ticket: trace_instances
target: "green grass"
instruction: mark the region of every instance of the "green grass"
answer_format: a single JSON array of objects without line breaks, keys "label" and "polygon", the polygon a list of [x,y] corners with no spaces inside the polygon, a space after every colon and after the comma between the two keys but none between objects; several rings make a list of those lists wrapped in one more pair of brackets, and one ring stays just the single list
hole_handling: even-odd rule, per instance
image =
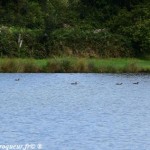
[{"label": "green grass", "polygon": [[1,58],[0,61],[0,72],[3,73],[31,73],[29,72],[36,73],[41,73],[39,72],[48,73],[129,73],[150,72],[150,60],[146,60],[133,58],[112,58],[106,59],[96,58],[87,58],[67,57],[52,57],[54,58],[44,59],[35,59],[7,58]]}]

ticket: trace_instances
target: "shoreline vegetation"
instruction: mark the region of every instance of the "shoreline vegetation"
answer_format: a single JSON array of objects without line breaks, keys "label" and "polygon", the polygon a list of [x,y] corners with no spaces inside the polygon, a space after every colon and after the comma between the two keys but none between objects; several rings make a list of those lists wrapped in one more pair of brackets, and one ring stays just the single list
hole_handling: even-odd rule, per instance
[{"label": "shoreline vegetation", "polygon": [[0,61],[0,73],[150,73],[150,60],[133,58],[109,58],[105,59],[99,58],[88,58],[68,57],[52,57],[54,58],[42,59],[36,59],[24,58],[26,59],[20,58],[1,58]]}]

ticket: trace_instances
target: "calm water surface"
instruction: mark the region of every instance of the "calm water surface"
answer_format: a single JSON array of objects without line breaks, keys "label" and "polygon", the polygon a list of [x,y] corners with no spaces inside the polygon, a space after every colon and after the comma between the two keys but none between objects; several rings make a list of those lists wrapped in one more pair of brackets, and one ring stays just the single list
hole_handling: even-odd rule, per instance
[{"label": "calm water surface", "polygon": [[[0,144],[37,144],[39,143],[43,145],[43,150],[150,150],[150,75],[142,74],[134,75],[136,74],[54,74],[0,74]],[[78,81],[78,85],[72,85],[70,83]],[[15,81],[16,78],[20,78],[20,81]],[[116,83],[122,83],[122,85],[116,85]],[[133,84],[133,82],[139,82],[139,84]]]}]

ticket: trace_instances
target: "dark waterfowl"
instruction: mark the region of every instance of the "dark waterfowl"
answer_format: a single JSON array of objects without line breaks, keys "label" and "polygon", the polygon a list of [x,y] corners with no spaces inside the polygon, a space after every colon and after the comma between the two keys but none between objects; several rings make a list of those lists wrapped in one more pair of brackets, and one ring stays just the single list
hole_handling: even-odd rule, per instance
[{"label": "dark waterfowl", "polygon": [[15,81],[19,81],[21,79],[17,78],[19,79],[15,79]]},{"label": "dark waterfowl", "polygon": [[134,82],[136,83],[132,83],[135,84],[139,84],[139,82]]},{"label": "dark waterfowl", "polygon": [[70,84],[72,85],[77,85],[78,83],[77,82],[73,82],[73,83]]},{"label": "dark waterfowl", "polygon": [[116,83],[116,85],[122,85],[124,83]]}]

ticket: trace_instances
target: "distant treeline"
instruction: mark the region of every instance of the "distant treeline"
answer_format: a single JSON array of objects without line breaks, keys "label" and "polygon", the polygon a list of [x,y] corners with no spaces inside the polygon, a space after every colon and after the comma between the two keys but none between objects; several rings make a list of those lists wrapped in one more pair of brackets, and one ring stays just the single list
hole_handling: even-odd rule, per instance
[{"label": "distant treeline", "polygon": [[1,57],[25,57],[44,58],[56,55],[73,55],[91,57],[141,57],[150,55],[150,0],[0,0],[0,53]]}]

